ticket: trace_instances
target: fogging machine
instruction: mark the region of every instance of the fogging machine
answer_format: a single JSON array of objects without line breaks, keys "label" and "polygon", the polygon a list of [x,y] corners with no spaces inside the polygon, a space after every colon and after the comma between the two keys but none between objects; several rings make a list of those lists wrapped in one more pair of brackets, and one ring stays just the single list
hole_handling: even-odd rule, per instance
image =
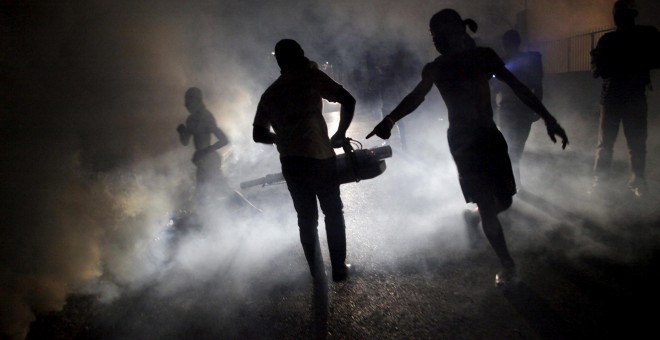
[{"label": "fogging machine", "polygon": [[[366,179],[370,179],[380,175],[386,170],[386,164],[384,159],[392,156],[392,148],[388,145],[367,149],[363,149],[361,143],[350,138],[346,138],[343,144],[344,153],[336,156],[336,162],[338,177],[340,184],[355,182]],[[240,183],[240,188],[244,189],[256,186],[265,186],[283,183],[285,180],[282,173],[269,174],[263,177],[252,180],[246,181]],[[357,150],[352,146],[356,144]]]}]

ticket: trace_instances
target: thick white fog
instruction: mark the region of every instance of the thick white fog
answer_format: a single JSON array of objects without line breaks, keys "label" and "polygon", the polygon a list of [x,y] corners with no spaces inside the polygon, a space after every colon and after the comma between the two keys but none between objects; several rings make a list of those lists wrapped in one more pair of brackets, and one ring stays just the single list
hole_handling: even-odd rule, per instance
[{"label": "thick white fog", "polygon": [[[436,57],[427,27],[431,14],[449,6],[478,22],[477,42],[499,50],[499,34],[516,25],[516,17],[523,8],[522,1],[206,1],[162,1],[140,0],[121,4],[105,1],[14,1],[4,6],[0,27],[5,48],[0,57],[3,68],[2,159],[2,194],[3,210],[0,255],[1,332],[21,339],[37,314],[60,309],[71,293],[94,293],[107,303],[134,289],[155,283],[164,296],[220,277],[227,278],[222,289],[234,294],[249,294],[247,282],[268,269],[273,258],[290,256],[301,260],[271,283],[307,278],[293,207],[284,184],[244,190],[262,213],[225,199],[199,211],[200,230],[177,236],[172,235],[172,219],[188,211],[194,184],[193,148],[180,146],[175,127],[185,121],[184,92],[191,86],[202,88],[206,105],[230,139],[230,145],[222,149],[223,171],[236,190],[240,182],[280,171],[275,148],[252,142],[252,121],[261,92],[280,74],[271,52],[280,38],[298,39],[308,57],[323,67],[359,99],[354,125],[348,134],[368,147],[381,146],[382,139],[363,139],[378,120],[380,100],[369,97],[367,78],[396,51],[403,51],[412,70],[404,78],[409,89],[418,78],[422,65]],[[445,107],[434,88],[424,104],[404,121],[411,148],[403,152],[397,133],[389,142],[395,151],[383,176],[342,187],[348,233],[349,256],[368,270],[377,271],[397,265],[397,260],[430,248],[441,259],[461,256],[470,249],[461,214],[466,207],[446,141]],[[564,126],[572,142],[566,151],[549,141],[540,122],[534,127],[523,164],[523,175],[532,195],[513,204],[526,214],[556,222],[522,229],[523,222],[511,223],[516,246],[542,247],[546,230],[561,228],[575,246],[568,251],[578,256],[586,252],[633,261],[636,253],[610,249],[586,230],[567,229],[566,218],[602,225],[617,224],[611,218],[658,218],[645,210],[655,202],[616,207],[621,214],[603,214],[603,203],[585,200],[594,148],[598,109],[585,114],[559,91],[545,102]],[[658,137],[649,139],[648,179],[658,181]],[[625,234],[642,248],[655,238],[623,230],[611,230]],[[620,135],[615,160],[626,163],[625,146]],[[598,81],[584,82],[588,96],[598,91]],[[333,106],[327,106],[330,131],[333,125]],[[650,116],[651,129],[658,126],[658,114]],[[323,219],[318,227],[324,244]]]}]

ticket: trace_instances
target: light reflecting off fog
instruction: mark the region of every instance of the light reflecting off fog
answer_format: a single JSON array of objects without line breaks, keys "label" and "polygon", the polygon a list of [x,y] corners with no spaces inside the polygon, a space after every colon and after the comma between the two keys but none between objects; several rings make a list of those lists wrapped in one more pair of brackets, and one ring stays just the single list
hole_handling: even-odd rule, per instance
[{"label": "light reflecting off fog", "polygon": [[[387,1],[278,2],[224,1],[160,1],[140,0],[119,6],[109,2],[40,1],[10,5],[0,24],[11,46],[0,57],[12,67],[1,91],[10,99],[0,120],[3,128],[3,207],[0,288],[2,333],[22,338],[36,314],[60,309],[70,293],[93,293],[109,303],[127,293],[154,284],[163,297],[222,278],[222,294],[258,294],[249,283],[258,278],[264,290],[275,284],[310,279],[299,243],[296,216],[285,185],[250,189],[243,192],[262,212],[221,199],[197,210],[200,229],[173,235],[173,219],[190,210],[195,170],[191,162],[193,148],[179,145],[175,128],[188,116],[182,101],[187,87],[201,87],[206,104],[230,139],[231,145],[221,150],[224,172],[234,189],[243,181],[280,171],[276,148],[251,142],[252,121],[261,92],[280,74],[271,51],[282,37],[297,39],[310,57],[321,65],[359,99],[355,121],[348,134],[368,148],[382,145],[380,138],[363,139],[380,118],[379,101],[363,100],[364,83],[352,82],[347,75],[374,72],[364,67],[367,56],[379,63],[396,49],[408,51],[416,73],[410,76],[413,86],[424,63],[436,58],[426,26],[432,13],[449,6],[480,23],[478,42],[498,48],[499,34],[514,26],[521,1]],[[410,149],[403,151],[397,131],[389,142],[395,151],[383,176],[342,186],[348,237],[348,257],[373,273],[404,264],[426,250],[442,260],[466,255],[471,249],[461,214],[466,207],[446,141],[445,109],[434,88],[424,104],[404,121]],[[560,230],[573,246],[565,252],[577,258],[586,252],[633,262],[637,254],[634,249],[612,249],[591,230],[570,225],[612,226],[611,234],[630,239],[643,252],[657,239],[658,230],[627,230],[618,222],[658,219],[657,198],[658,138],[651,135],[648,147],[649,198],[643,202],[626,201],[610,209],[585,195],[595,141],[595,114],[574,109],[556,84],[547,85],[548,106],[566,129],[572,144],[566,151],[549,141],[540,122],[533,129],[522,168],[527,196],[516,195],[515,209],[527,219],[513,219],[505,232],[516,248],[545,246],[548,232]],[[325,102],[330,134],[336,129],[338,106]],[[616,161],[625,163],[625,143],[617,141]],[[591,96],[600,84],[586,82],[585,96]],[[322,247],[327,255],[322,216],[319,227]],[[659,125],[655,114],[648,126]],[[528,221],[544,221],[535,225],[523,225]]]}]

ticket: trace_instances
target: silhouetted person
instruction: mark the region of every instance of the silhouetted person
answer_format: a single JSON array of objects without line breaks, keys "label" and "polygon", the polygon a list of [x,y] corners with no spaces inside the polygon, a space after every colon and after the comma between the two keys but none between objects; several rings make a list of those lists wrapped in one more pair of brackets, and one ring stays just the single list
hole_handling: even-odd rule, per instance
[{"label": "silhouetted person", "polygon": [[[195,192],[196,203],[208,204],[214,199],[227,199],[237,207],[246,208],[253,212],[261,212],[240,193],[230,187],[221,169],[221,157],[216,151],[229,144],[228,136],[218,127],[214,117],[204,104],[201,90],[196,87],[190,87],[185,94],[185,105],[190,114],[187,118],[185,124],[180,124],[177,129],[181,143],[186,147],[192,137],[195,149],[192,161],[196,167],[196,188]],[[212,136],[217,140],[211,145]]]},{"label": "silhouetted person", "polygon": [[466,202],[476,203],[485,234],[504,268],[496,275],[495,282],[499,287],[516,279],[516,268],[507,248],[501,224],[497,215],[511,205],[516,189],[505,140],[493,121],[489,81],[493,75],[511,87],[518,97],[544,119],[551,140],[556,141],[555,135],[561,137],[563,148],[569,142],[564,131],[535,95],[511,73],[493,50],[489,48],[478,47],[466,31],[466,24],[474,33],[478,25],[471,19],[463,20],[457,12],[451,9],[444,9],[433,16],[430,21],[430,28],[435,47],[441,55],[432,62],[426,64],[422,71],[422,79],[391,113],[382,120],[366,138],[376,135],[384,139],[390,138],[392,128],[397,121],[412,112],[422,103],[434,84],[439,90],[448,110],[449,128],[447,133],[450,150],[458,169],[460,183]]},{"label": "silhouetted person", "polygon": [[[382,67],[382,73],[380,89],[382,106],[381,109],[381,117],[385,116],[393,110],[399,102],[399,98],[406,93],[412,76],[418,71],[412,70],[410,56],[403,47],[399,47],[389,58],[388,62]],[[406,150],[408,146],[407,141],[406,130],[402,120],[397,125],[399,133],[402,149]]]},{"label": "silhouetted person", "polygon": [[[276,144],[280,157],[283,173],[297,213],[300,239],[312,276],[320,269],[315,267],[318,254],[318,219],[317,198],[325,217],[325,224],[332,269],[333,280],[340,281],[347,278],[350,266],[346,264],[346,242],[344,217],[336,166],[336,155],[333,148],[340,148],[346,138],[345,134],[352,120],[356,101],[350,93],[317,68],[315,64],[305,57],[303,49],[295,40],[283,39],[275,45],[275,56],[282,74],[264,93],[259,102],[253,125],[253,138],[256,143]],[[322,113],[322,99],[341,104],[340,119],[337,132],[329,139],[327,126]]]},{"label": "silhouetted person", "polygon": [[380,88],[379,80],[381,70],[377,62],[380,58],[377,53],[370,50],[366,50],[368,51],[359,57],[359,61],[351,73],[351,75],[346,83],[352,85],[348,87],[355,89],[353,93],[360,102],[364,112],[370,115],[375,114],[379,114],[378,107],[380,100]]},{"label": "silhouetted person", "polygon": [[646,189],[645,174],[646,144],[648,130],[647,123],[647,112],[646,89],[650,82],[650,69],[659,67],[660,57],[656,52],[660,47],[660,34],[657,29],[651,26],[641,26],[634,23],[638,13],[628,1],[616,1],[613,7],[613,16],[616,27],[615,31],[604,34],[599,40],[596,47],[591,51],[593,76],[602,78],[601,107],[597,150],[593,169],[594,177],[592,192],[598,194],[603,183],[609,180],[614,144],[621,123],[628,146],[631,176],[627,184],[636,196],[643,196]]},{"label": "silhouetted person", "polygon": [[[508,151],[514,175],[518,189],[522,188],[520,176],[520,163],[526,142],[530,133],[532,124],[541,118],[519,99],[510,87],[498,81],[493,84],[497,104],[496,121],[508,145]],[[540,53],[531,51],[525,52],[520,51],[521,38],[517,30],[509,30],[502,36],[502,43],[505,53],[503,60],[506,68],[510,71],[542,101],[543,95],[543,89],[542,85],[543,71]]]},{"label": "silhouetted person", "polygon": [[[181,144],[187,146],[192,136],[195,150],[192,160],[196,167],[196,194],[198,199],[206,200],[212,195],[228,195],[231,191],[221,171],[221,156],[215,151],[229,144],[227,136],[218,126],[214,117],[205,106],[202,96],[202,92],[199,88],[191,87],[185,92],[185,105],[190,114],[187,118],[185,124],[180,124],[177,128]],[[211,137],[216,137],[216,142],[211,144]]]}]

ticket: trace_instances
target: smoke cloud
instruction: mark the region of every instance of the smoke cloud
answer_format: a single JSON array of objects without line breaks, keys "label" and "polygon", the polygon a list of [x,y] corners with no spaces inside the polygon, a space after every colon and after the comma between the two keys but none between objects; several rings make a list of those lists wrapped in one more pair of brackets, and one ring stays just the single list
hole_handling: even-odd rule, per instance
[{"label": "smoke cloud", "polygon": [[[172,217],[189,205],[194,179],[191,148],[179,145],[175,128],[188,116],[182,101],[185,90],[193,85],[203,90],[205,103],[229,137],[231,146],[223,149],[223,170],[235,188],[240,181],[280,171],[275,149],[251,142],[251,124],[260,94],[280,74],[271,53],[275,43],[284,37],[298,40],[310,59],[333,66],[327,71],[358,97],[358,115],[374,119],[379,103],[364,91],[370,64],[380,65],[396,50],[405,50],[416,71],[408,79],[416,79],[422,64],[435,58],[426,23],[432,14],[448,6],[479,22],[478,42],[498,48],[499,34],[514,26],[519,1],[407,1],[186,1],[134,1],[127,3],[70,0],[66,1],[6,1],[0,21],[3,46],[1,53],[3,113],[0,119],[2,160],[2,207],[0,263],[1,332],[10,338],[24,338],[36,314],[60,309],[71,292],[95,292],[105,301],[112,301],[126,292],[159,279],[165,268],[174,268],[182,274],[158,287],[167,295],[185,288],[192,278],[202,283],[220,274],[233,278],[235,292],[246,288],[241,284],[267,268],[269,259],[293,249],[300,252],[294,210],[286,192],[274,192],[283,198],[277,202],[258,202],[265,212],[251,219],[227,214],[227,209],[199,210],[203,232],[180,236],[176,248],[170,248]],[[464,208],[454,166],[447,151],[444,115],[436,93],[431,95],[422,109],[406,121],[413,143],[419,142],[414,155],[433,155],[427,163],[409,159],[392,159],[386,175],[361,186],[359,190],[401,192],[400,181],[406,181],[412,205],[408,214],[383,215],[373,224],[410,226],[402,242],[395,242],[392,235],[376,241],[396,244],[389,248],[372,249],[372,266],[387,265],[395,255],[416,252],[414,246],[447,221],[460,221],[459,211]],[[359,202],[345,208],[348,222],[359,210]],[[530,142],[531,151],[548,143],[542,135]],[[443,230],[447,239],[465,238],[461,231]],[[461,251],[462,244],[447,242],[446,252]],[[440,143],[432,145],[420,143],[429,133]],[[446,188],[441,193],[428,191],[429,187]],[[360,139],[367,134],[356,130],[353,138]]]}]

